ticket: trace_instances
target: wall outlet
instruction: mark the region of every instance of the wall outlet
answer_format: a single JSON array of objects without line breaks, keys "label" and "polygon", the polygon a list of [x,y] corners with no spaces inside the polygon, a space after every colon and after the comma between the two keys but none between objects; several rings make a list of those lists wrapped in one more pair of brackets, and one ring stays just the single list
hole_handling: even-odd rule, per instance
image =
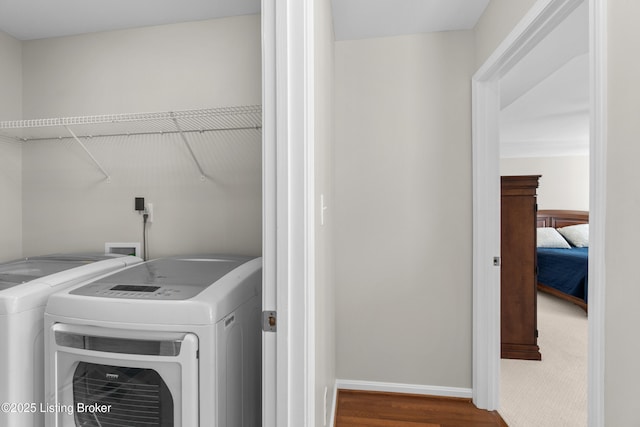
[{"label": "wall outlet", "polygon": [[154,207],[153,203],[147,203],[146,212],[148,214],[147,223],[152,223],[154,220]]}]

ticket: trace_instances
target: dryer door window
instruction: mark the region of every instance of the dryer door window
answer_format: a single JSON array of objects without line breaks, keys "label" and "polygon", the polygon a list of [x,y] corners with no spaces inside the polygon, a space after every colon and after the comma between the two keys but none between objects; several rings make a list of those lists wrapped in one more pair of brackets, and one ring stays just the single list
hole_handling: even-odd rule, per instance
[{"label": "dryer door window", "polygon": [[131,368],[80,362],[75,371],[73,379],[74,408],[82,407],[91,408],[93,404],[97,411],[75,411],[76,425],[89,427],[112,426],[145,426],[174,427],[173,399],[167,386],[158,373],[151,369]]},{"label": "dryer door window", "polygon": [[[52,325],[46,341],[48,354],[45,365],[45,402],[52,410],[45,413],[45,425],[87,427],[192,427],[198,425],[200,405],[199,392],[199,348],[198,337],[192,333],[103,328],[92,326],[57,323]],[[132,344],[146,340],[150,342],[137,348]],[[127,342],[126,346],[113,346],[118,342]],[[167,344],[157,346],[158,342]]]}]

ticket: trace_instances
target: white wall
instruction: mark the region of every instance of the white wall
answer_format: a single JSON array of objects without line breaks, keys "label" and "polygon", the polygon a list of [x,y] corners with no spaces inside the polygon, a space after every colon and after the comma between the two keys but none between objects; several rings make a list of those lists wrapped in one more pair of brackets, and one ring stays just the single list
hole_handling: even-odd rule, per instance
[{"label": "white wall", "polygon": [[500,175],[542,175],[539,182],[537,201],[539,209],[548,209],[589,210],[589,156],[555,156],[553,157],[507,158],[500,159]]},{"label": "white wall", "polygon": [[21,118],[22,102],[22,47],[20,42],[2,31],[0,31],[0,56],[2,59],[0,62],[0,120],[17,120]]},{"label": "white wall", "polygon": [[640,414],[635,408],[637,400],[637,384],[640,373],[637,355],[640,351],[640,340],[636,339],[635,327],[640,324],[638,269],[640,229],[637,225],[640,206],[640,198],[638,194],[640,147],[638,140],[640,125],[637,114],[640,109],[640,84],[638,77],[640,70],[640,59],[634,54],[640,35],[637,19],[640,14],[640,2],[609,0],[608,5],[608,112],[607,161],[606,239],[605,258],[606,263],[605,382],[606,426],[640,426]]},{"label": "white wall", "polygon": [[[324,226],[321,222],[320,213],[320,200],[316,200],[316,265],[315,295],[316,331],[316,426],[324,426],[325,416],[328,424],[336,377],[335,372],[335,281],[333,271],[333,229],[334,225],[332,211],[334,206],[332,166],[332,155],[334,132],[333,108],[334,78],[334,38],[331,5],[330,0],[314,1],[315,9],[315,165],[316,194],[318,198],[323,194],[326,208]],[[325,387],[327,391],[327,408],[324,399]]]},{"label": "white wall", "polygon": [[438,33],[342,42],[336,43],[336,94],[335,105],[336,139],[334,156],[335,188],[334,217],[335,225],[336,327],[336,370],[339,379],[471,388],[471,203],[470,78],[475,67],[473,32],[444,32]]},{"label": "white wall", "polygon": [[[23,149],[23,226],[24,256],[40,253],[102,250],[106,241],[142,241],[142,219],[133,209],[133,197],[140,196],[155,204],[155,220],[148,230],[151,257],[198,252],[228,252],[246,254],[261,254],[261,137],[258,131],[199,136],[189,136],[206,172],[212,177],[201,183],[198,172],[179,137],[173,136],[95,138],[86,144],[112,177],[112,182],[108,183],[80,147],[71,140],[24,143]],[[259,15],[24,42],[23,52],[24,118],[35,118],[133,112],[161,111],[261,103],[261,40]]]},{"label": "white wall", "polygon": [[135,112],[158,111],[250,104],[260,104],[261,98],[260,16],[255,15],[177,24],[24,42],[24,118],[34,118]]},{"label": "white wall", "polygon": [[[22,163],[22,150],[19,144],[11,140],[0,137],[0,262],[22,257],[22,179],[21,175]],[[0,31],[0,120],[15,120],[21,118],[22,102],[21,84],[22,80],[22,48],[19,41]]]}]

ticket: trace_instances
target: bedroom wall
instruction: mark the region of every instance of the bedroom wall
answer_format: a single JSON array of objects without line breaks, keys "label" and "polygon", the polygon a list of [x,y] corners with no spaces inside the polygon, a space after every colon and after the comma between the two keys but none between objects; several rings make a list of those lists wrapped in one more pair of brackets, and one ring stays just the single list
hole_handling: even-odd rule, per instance
[{"label": "bedroom wall", "polygon": [[500,175],[542,175],[539,182],[538,195],[538,209],[550,209],[589,210],[589,156],[554,156],[552,157],[510,158],[501,158],[500,163]]},{"label": "bedroom wall", "polygon": [[338,42],[335,47],[335,141],[334,156],[335,196],[331,218],[335,221],[334,249],[336,290],[336,372],[339,379],[471,388],[471,199],[471,157],[470,78],[475,66],[473,32],[438,33]]},{"label": "bedroom wall", "polygon": [[[58,251],[102,251],[106,241],[125,242],[142,241],[142,219],[133,209],[133,197],[141,196],[154,204],[155,222],[149,226],[150,256],[204,252],[261,253],[261,139],[258,131],[189,137],[209,179],[202,181],[179,136],[163,136],[96,138],[85,143],[111,176],[110,184],[76,143],[70,140],[25,143],[23,147],[23,230],[25,255]],[[24,42],[23,50],[24,118],[37,118],[135,112],[165,111],[261,103],[261,48],[260,17],[256,15]]]},{"label": "bedroom wall", "polygon": [[[0,137],[0,262],[22,257],[22,180],[21,176],[22,152],[20,144],[4,138]],[[22,78],[22,49],[21,42],[0,31],[0,120],[15,120],[21,118],[22,102],[21,84]]]},{"label": "bedroom wall", "polygon": [[[333,229],[334,225],[332,212],[334,205],[332,167],[334,128],[334,37],[331,4],[330,0],[314,1],[315,24],[315,85],[314,89],[315,99],[315,148],[316,212],[316,229],[315,233],[316,253],[315,279],[316,347],[315,395],[316,401],[316,426],[320,427],[325,425],[325,419],[329,420],[336,376],[335,371],[335,283],[333,271],[333,258],[334,252]],[[325,212],[323,225],[320,216],[320,195],[324,195]],[[325,389],[327,393],[327,403],[325,408]]]}]

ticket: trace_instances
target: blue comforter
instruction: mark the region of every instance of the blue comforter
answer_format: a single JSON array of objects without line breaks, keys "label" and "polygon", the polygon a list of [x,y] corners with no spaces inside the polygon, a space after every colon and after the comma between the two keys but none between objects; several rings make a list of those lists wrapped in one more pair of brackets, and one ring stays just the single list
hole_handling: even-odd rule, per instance
[{"label": "blue comforter", "polygon": [[538,282],[558,290],[566,294],[582,299],[587,303],[588,267],[588,248],[575,248],[567,249],[545,248],[537,248],[538,275]]}]

